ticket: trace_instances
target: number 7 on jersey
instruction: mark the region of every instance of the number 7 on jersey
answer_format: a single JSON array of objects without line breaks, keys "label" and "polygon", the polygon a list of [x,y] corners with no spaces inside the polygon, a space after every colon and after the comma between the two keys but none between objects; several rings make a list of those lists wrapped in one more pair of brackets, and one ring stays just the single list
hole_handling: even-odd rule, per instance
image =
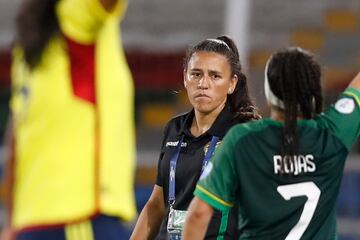
[{"label": "number 7 on jersey", "polygon": [[303,234],[308,226],[312,218],[318,203],[321,193],[320,189],[316,185],[314,182],[305,182],[301,183],[285,185],[278,186],[277,190],[280,194],[285,200],[289,200],[294,197],[306,196],[307,200],[305,203],[304,208],[301,215],[299,220],[295,226],[291,230],[287,236],[285,240],[296,240],[300,239]]}]

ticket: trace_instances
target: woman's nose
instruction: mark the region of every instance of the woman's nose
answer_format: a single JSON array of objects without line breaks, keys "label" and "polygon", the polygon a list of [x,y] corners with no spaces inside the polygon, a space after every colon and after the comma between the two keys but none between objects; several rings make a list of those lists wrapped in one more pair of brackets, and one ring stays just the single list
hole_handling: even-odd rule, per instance
[{"label": "woman's nose", "polygon": [[208,76],[204,76],[199,80],[198,84],[198,88],[203,89],[207,89],[209,85],[209,78]]}]

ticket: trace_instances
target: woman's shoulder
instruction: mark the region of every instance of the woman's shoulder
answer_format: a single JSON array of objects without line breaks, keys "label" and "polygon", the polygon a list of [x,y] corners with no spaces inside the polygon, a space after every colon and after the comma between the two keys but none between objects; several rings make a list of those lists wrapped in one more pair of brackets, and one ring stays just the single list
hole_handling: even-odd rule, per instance
[{"label": "woman's shoulder", "polygon": [[186,122],[189,117],[189,115],[192,113],[190,112],[185,112],[178,114],[173,117],[167,122],[167,126],[175,126],[182,127]]},{"label": "woman's shoulder", "polygon": [[184,112],[180,113],[172,117],[169,122],[182,122],[186,120],[190,113],[191,112]]},{"label": "woman's shoulder", "polygon": [[188,120],[191,113],[191,112],[192,111],[188,112],[181,113],[173,117],[169,120],[165,126],[164,131],[165,135],[168,135],[169,132],[180,133],[183,129],[186,124],[187,120]]}]

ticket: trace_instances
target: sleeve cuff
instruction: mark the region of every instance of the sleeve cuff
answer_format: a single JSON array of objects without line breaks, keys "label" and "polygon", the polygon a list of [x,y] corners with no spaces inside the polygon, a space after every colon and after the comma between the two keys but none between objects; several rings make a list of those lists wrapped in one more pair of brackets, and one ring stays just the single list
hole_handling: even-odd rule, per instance
[{"label": "sleeve cuff", "polygon": [[233,207],[233,203],[230,203],[223,200],[207,190],[203,187],[199,185],[197,185],[195,191],[194,190],[194,195],[198,197],[216,209],[221,211],[225,211],[228,210]]},{"label": "sleeve cuff", "polygon": [[360,107],[360,93],[357,89],[350,87],[348,88],[344,91],[344,95],[347,95],[353,97],[355,101],[356,102],[358,107]]}]

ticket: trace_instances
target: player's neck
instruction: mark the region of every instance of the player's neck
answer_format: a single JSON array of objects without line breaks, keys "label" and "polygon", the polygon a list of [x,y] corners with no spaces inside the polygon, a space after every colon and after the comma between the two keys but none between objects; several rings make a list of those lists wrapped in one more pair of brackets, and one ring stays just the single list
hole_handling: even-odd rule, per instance
[{"label": "player's neck", "polygon": [[216,109],[208,113],[203,113],[196,110],[195,109],[195,113],[190,130],[193,136],[197,137],[201,135],[207,131],[207,129],[208,131],[222,110],[224,106],[220,106]]}]

